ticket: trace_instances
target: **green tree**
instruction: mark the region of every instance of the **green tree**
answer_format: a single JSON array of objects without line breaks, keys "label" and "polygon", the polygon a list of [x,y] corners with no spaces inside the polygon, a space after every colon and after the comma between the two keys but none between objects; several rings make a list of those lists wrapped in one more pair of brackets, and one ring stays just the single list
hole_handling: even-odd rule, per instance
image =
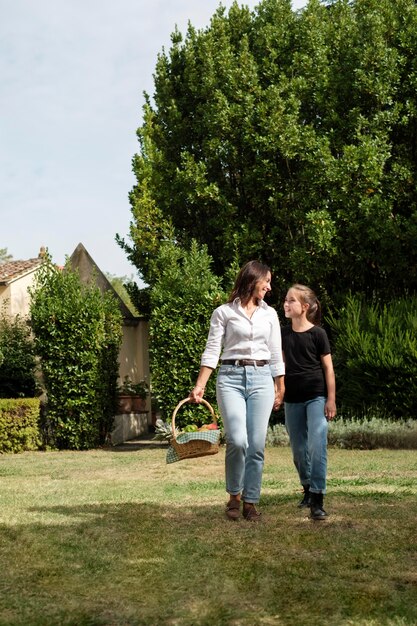
[{"label": "green tree", "polygon": [[35,397],[39,391],[39,386],[36,380],[36,363],[34,346],[30,327],[27,321],[18,315],[12,319],[3,309],[0,314],[0,398]]},{"label": "green tree", "polygon": [[48,256],[38,273],[36,286],[31,291],[31,315],[36,351],[40,359],[43,381],[47,396],[45,430],[49,441],[60,448],[85,449],[103,443],[112,425],[117,400],[118,350],[121,339],[121,314],[111,293],[103,294],[98,287],[82,284],[78,272],[73,271],[68,260],[63,272],[58,270]]},{"label": "green tree", "polygon": [[[205,247],[192,242],[188,252],[166,241],[160,247],[154,263],[155,284],[151,291],[150,344],[150,363],[152,375],[152,395],[156,400],[165,419],[169,419],[178,402],[188,395],[194,384],[199,370],[201,354],[206,342],[212,310],[226,299],[219,280],[213,273],[211,268],[212,262]],[[185,407],[178,416],[178,424],[183,425],[190,421],[195,421],[196,414],[195,407],[191,410]],[[210,403],[215,403],[215,382],[213,376],[206,388],[206,397]],[[202,421],[209,416],[207,410],[201,409]]]},{"label": "green tree", "polygon": [[415,418],[417,409],[417,296],[399,298],[390,303],[378,304],[357,296],[349,296],[337,316],[328,316],[334,339],[334,359],[337,378],[338,400],[342,411],[346,410],[360,415],[364,407],[375,407],[377,412],[399,418]]},{"label": "green tree", "polygon": [[8,249],[6,248],[0,248],[0,265],[7,262],[12,260],[12,258],[13,258],[11,254],[8,254]]},{"label": "green tree", "polygon": [[134,315],[138,315],[138,311],[133,303],[128,291],[127,287],[134,282],[133,276],[119,276],[109,273],[105,273],[106,277],[109,281],[116,292],[120,297],[124,303],[128,308]]},{"label": "green tree", "polygon": [[290,281],[308,282],[333,303],[340,303],[348,291],[387,296],[417,289],[417,151],[417,6],[414,0],[339,0],[327,4],[311,0],[302,12],[292,12],[290,0],[262,0],[255,11],[234,3],[228,13],[220,6],[207,28],[198,31],[190,25],[185,36],[174,31],[170,50],[160,53],[154,74],[155,88],[153,99],[147,97],[142,124],[138,131],[140,150],[132,162],[137,183],[130,195],[133,218],[128,241],[117,238],[146,282],[152,286],[152,262],[162,243],[167,241],[188,250],[192,239],[206,245],[217,275],[222,276],[237,254],[239,263],[256,257],[270,264],[275,274],[277,303]]}]

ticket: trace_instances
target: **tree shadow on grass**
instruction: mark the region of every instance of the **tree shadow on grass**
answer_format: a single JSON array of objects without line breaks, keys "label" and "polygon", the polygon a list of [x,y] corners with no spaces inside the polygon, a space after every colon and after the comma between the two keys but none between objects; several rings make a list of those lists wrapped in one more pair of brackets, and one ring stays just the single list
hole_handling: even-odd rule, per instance
[{"label": "tree shadow on grass", "polygon": [[[335,491],[329,499],[337,513],[332,522],[307,523],[306,513],[297,509],[294,494],[267,494],[262,497],[263,523],[253,524],[241,519],[236,523],[225,520],[221,496],[211,504],[195,502],[112,502],[27,508],[27,523],[1,529],[2,581],[0,585],[0,597],[5,610],[0,617],[0,624],[43,626],[51,624],[82,626],[167,625],[236,625],[320,623],[325,612],[328,623],[346,625],[348,619],[371,618],[386,624],[386,614],[406,618],[417,617],[412,595],[415,591],[404,555],[407,528],[400,528],[403,510],[392,506],[378,537],[375,531],[375,519],[387,513],[385,506],[396,502],[395,494],[387,494],[376,503],[370,495],[362,498],[361,516],[350,529],[346,522],[352,505]],[[400,585],[395,564],[400,557],[403,574]],[[316,593],[317,601],[311,606],[304,598]],[[380,542],[389,537],[381,550]]]}]

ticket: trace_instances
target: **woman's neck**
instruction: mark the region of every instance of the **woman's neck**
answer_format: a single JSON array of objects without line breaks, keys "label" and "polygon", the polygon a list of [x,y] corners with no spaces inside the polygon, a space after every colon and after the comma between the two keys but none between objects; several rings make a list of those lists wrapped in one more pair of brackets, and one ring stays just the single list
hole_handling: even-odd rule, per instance
[{"label": "woman's neck", "polygon": [[241,303],[242,308],[250,319],[258,306],[258,302],[253,299],[251,299],[244,303]]}]

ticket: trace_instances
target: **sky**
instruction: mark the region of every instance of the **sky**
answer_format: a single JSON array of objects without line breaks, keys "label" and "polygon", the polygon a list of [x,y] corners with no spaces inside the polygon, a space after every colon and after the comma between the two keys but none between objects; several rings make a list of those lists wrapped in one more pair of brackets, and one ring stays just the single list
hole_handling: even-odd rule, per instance
[{"label": "sky", "polygon": [[[195,28],[205,28],[219,5],[218,0],[33,0],[0,0],[0,249],[6,248],[15,260],[35,258],[42,246],[47,247],[55,263],[62,265],[79,243],[83,243],[103,273],[137,279],[137,271],[115,241],[116,233],[128,238],[131,213],[128,195],[135,183],[131,162],[139,147],[135,131],[142,123],[143,92],[153,93],[153,75],[158,53],[170,47],[170,36],[176,26],[184,34],[189,20]],[[238,0],[253,9],[260,0]],[[303,8],[307,0],[294,0],[293,9]],[[234,0],[223,0],[222,5],[228,9]]]}]

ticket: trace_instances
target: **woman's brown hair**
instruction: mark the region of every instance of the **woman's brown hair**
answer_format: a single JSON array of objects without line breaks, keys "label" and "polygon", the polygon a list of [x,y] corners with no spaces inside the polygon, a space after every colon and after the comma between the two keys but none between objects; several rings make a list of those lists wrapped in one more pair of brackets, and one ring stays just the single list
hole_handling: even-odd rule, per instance
[{"label": "woman's brown hair", "polygon": [[240,270],[238,274],[232,291],[227,302],[233,302],[236,298],[240,298],[242,304],[246,304],[250,299],[254,291],[258,281],[265,278],[270,271],[269,267],[255,260],[246,263]]}]

